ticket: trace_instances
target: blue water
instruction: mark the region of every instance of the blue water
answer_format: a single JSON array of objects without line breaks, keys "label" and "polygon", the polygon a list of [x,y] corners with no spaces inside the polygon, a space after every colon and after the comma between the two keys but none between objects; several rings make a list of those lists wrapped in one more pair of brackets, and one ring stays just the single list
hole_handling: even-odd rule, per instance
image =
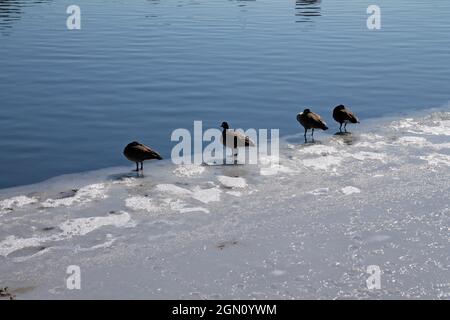
[{"label": "blue water", "polygon": [[[450,72],[450,2],[446,0],[376,0],[382,11],[382,30],[372,32],[366,28],[367,7],[375,1],[353,0],[293,1],[159,0],[70,0],[47,1],[1,0],[0,8],[0,188],[32,183],[62,174],[127,164],[122,155],[123,146],[135,139],[155,148],[167,158],[173,145],[169,136],[175,128],[192,128],[194,120],[204,120],[204,127],[218,127],[222,121],[227,121],[235,128],[279,128],[282,136],[300,131],[295,115],[306,106],[319,113],[332,125],[331,108],[341,102],[351,107],[363,120],[393,114],[403,114],[445,104],[450,100],[449,84]],[[82,31],[69,31],[66,27],[66,8],[72,4],[80,5],[82,13]]]}]

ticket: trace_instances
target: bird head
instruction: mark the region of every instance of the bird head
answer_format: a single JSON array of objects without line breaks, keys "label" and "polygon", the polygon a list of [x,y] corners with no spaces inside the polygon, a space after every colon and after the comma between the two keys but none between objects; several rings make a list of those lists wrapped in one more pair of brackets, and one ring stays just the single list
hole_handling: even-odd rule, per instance
[{"label": "bird head", "polygon": [[229,129],[229,126],[227,122],[222,122],[221,126],[219,126],[225,129]]},{"label": "bird head", "polygon": [[310,109],[306,108],[308,109],[304,109],[303,113],[306,114],[310,113],[311,112]]},{"label": "bird head", "polygon": [[341,110],[345,109],[345,106],[341,104],[339,105],[334,109]]}]

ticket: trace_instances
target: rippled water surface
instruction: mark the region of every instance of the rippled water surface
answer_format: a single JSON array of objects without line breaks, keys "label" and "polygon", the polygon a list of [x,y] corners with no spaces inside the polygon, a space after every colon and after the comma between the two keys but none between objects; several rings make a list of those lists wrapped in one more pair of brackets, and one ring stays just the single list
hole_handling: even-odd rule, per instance
[{"label": "rippled water surface", "polygon": [[[0,167],[0,188],[26,184],[62,174],[126,164],[121,152],[125,144],[136,139],[152,146],[168,158],[171,149],[170,134],[176,128],[192,128],[193,120],[204,120],[204,127],[216,127],[226,119],[233,127],[279,128],[284,136],[300,131],[294,116],[307,105],[321,114],[332,126],[330,134],[336,130],[330,116],[330,109],[341,102],[347,104],[364,119],[443,106],[449,101],[450,55],[450,4],[447,0],[377,1],[382,11],[382,30],[370,32],[366,26],[366,9],[374,1],[314,0],[293,1],[159,0],[111,1],[102,0],[48,1],[0,0]],[[82,31],[66,30],[66,8],[75,2],[82,8]]]}]

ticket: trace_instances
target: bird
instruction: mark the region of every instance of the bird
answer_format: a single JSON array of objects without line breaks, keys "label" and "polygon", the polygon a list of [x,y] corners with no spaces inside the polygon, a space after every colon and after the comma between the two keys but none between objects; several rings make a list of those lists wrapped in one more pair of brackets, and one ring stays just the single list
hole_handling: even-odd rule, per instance
[{"label": "bird", "polygon": [[220,127],[223,128],[221,138],[221,142],[224,146],[232,149],[234,157],[237,157],[238,154],[237,149],[240,147],[254,147],[255,143],[247,136],[240,132],[237,132],[233,130],[230,130],[228,122],[222,122]]},{"label": "bird", "polygon": [[309,109],[305,109],[303,112],[298,114],[297,117],[297,121],[305,128],[305,132],[304,136],[305,138],[305,143],[307,140],[306,136],[307,134],[307,130],[312,129],[312,133],[311,135],[313,139],[314,129],[317,129],[328,130],[328,128],[326,124],[321,118],[319,115],[313,112]]},{"label": "bird", "polygon": [[340,123],[339,129],[342,134],[342,124],[344,124],[344,131],[347,132],[346,127],[347,123],[360,123],[359,120],[352,111],[341,104],[341,105],[336,106],[333,111],[333,117],[336,122]]},{"label": "bird", "polygon": [[139,162],[141,165],[140,170],[143,170],[143,162],[146,160],[161,160],[163,159],[159,153],[153,150],[149,147],[136,141],[133,141],[126,146],[123,152],[124,156],[129,160],[136,163],[136,170],[134,171],[139,171]]}]

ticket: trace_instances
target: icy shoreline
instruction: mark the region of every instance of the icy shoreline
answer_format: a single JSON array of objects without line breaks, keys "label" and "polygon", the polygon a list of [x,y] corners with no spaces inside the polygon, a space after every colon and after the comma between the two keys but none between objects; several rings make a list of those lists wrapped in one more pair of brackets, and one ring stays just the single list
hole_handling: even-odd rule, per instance
[{"label": "icy shoreline", "polygon": [[[436,112],[424,117],[406,118],[352,128],[355,133],[350,136],[334,136],[312,145],[301,144],[301,135],[286,138],[280,149],[280,166],[273,166],[268,158],[261,166],[175,166],[167,162],[150,164],[143,178],[128,172],[129,168],[115,168],[56,178],[39,184],[0,191],[0,287],[9,287],[19,298],[150,298],[249,299],[356,298],[419,298],[448,299],[450,295],[449,249],[450,213],[450,112]],[[66,269],[70,265],[81,266],[82,290],[68,290],[65,285]],[[381,290],[368,290],[366,268],[370,265],[378,265],[382,271]]]}]

